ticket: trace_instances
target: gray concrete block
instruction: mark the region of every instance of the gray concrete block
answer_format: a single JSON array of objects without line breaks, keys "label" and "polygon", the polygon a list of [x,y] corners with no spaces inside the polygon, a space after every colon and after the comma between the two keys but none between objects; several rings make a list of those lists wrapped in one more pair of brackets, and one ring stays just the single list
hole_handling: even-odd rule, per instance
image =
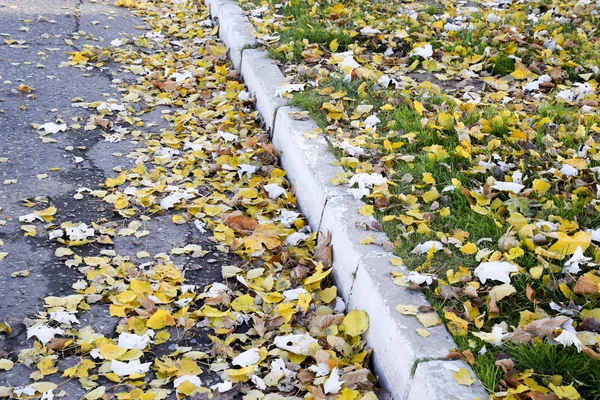
[{"label": "gray concrete block", "polygon": [[221,0],[219,7],[218,5],[217,13],[219,25],[219,36],[229,50],[229,55],[235,69],[239,71],[241,67],[242,57],[242,53],[245,48],[254,47],[257,42],[253,33],[254,29],[239,6],[232,1],[225,1]]},{"label": "gray concrete block", "polygon": [[415,316],[402,315],[395,308],[398,304],[420,306],[429,306],[428,302],[422,293],[395,285],[390,275],[393,270],[407,274],[408,270],[403,267],[396,267],[391,264],[392,254],[383,252],[377,256],[368,255],[361,258],[348,302],[348,308],[364,310],[369,314],[370,326],[366,336],[368,343],[377,343],[377,350],[373,354],[375,370],[379,378],[396,398],[403,398],[412,379],[411,370],[417,360],[427,358],[443,358],[455,345],[451,336],[442,324],[427,329],[431,336],[421,337],[416,330],[425,328]]},{"label": "gray concrete block", "polygon": [[283,86],[284,79],[283,75],[275,63],[271,60],[266,52],[253,49],[245,49],[242,54],[242,59],[241,74],[249,91],[253,94],[256,99],[256,107],[263,118],[266,126],[269,130],[273,129],[276,111],[281,107],[285,105],[286,100],[275,96],[276,91],[278,87]]},{"label": "gray concrete block", "polygon": [[204,0],[204,4],[209,8],[211,16],[213,19],[218,16],[218,12],[221,5],[225,3],[228,0]]},{"label": "gray concrete block", "polygon": [[336,196],[344,195],[346,191],[345,187],[331,185],[331,179],[344,170],[340,167],[331,164],[337,160],[329,150],[327,140],[321,135],[313,139],[306,138],[305,134],[313,132],[317,127],[316,123],[311,120],[304,121],[294,120],[288,113],[301,110],[290,107],[283,107],[278,110],[273,131],[273,144],[281,153],[281,164],[287,172],[287,177],[295,187],[295,191],[299,206],[305,215],[312,229],[317,231],[327,199]]},{"label": "gray concrete block", "polygon": [[333,248],[334,269],[333,274],[339,290],[348,300],[361,258],[368,255],[376,256],[385,250],[379,245],[372,244],[366,245],[358,243],[368,236],[372,236],[378,244],[388,240],[386,235],[382,232],[368,231],[360,226],[377,222],[373,217],[365,217],[358,213],[358,209],[365,203],[349,195],[331,197],[327,202],[319,229],[323,233],[330,232],[332,236],[331,244]]},{"label": "gray concrete block", "polygon": [[444,400],[454,399],[459,400],[486,399],[488,395],[484,388],[477,381],[471,386],[460,385],[454,379],[452,369],[446,367],[452,367],[456,369],[463,367],[467,368],[472,378],[476,380],[475,375],[469,365],[462,361],[454,361],[434,360],[425,362],[419,363],[416,370],[406,398],[411,399]]}]

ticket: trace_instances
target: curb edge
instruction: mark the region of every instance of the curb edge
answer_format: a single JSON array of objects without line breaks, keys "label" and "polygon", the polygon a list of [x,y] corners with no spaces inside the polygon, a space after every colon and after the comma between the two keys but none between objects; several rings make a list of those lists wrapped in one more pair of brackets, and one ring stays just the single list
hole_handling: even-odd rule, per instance
[{"label": "curb edge", "polygon": [[[427,338],[418,337],[415,329],[421,326],[414,317],[403,316],[393,309],[397,303],[430,305],[423,295],[395,286],[388,275],[394,270],[408,271],[401,267],[392,267],[389,259],[394,255],[378,246],[357,244],[356,235],[367,236],[368,231],[356,227],[357,223],[375,223],[374,217],[362,217],[350,203],[363,204],[349,195],[342,188],[331,185],[329,179],[342,169],[329,163],[336,159],[329,150],[326,138],[306,139],[303,134],[312,132],[317,125],[312,119],[305,121],[293,120],[286,115],[294,109],[286,106],[285,100],[275,96],[275,89],[283,84],[284,77],[275,62],[263,51],[248,48],[257,44],[251,23],[234,0],[204,0],[205,5],[210,9],[211,17],[218,20],[220,38],[228,49],[235,69],[239,71],[248,89],[256,97],[256,106],[273,138],[273,144],[281,153],[281,162],[295,188],[300,210],[306,217],[313,230],[332,230],[332,246],[334,254],[334,279],[350,309],[362,309],[370,315],[370,326],[367,336],[367,343],[373,350],[374,372],[394,399],[462,399],[487,398],[488,394],[478,380],[471,386],[458,385],[452,375],[452,368],[465,367],[474,378],[473,369],[463,361],[451,361],[442,359],[456,344],[443,324],[430,328],[431,336]],[[336,212],[328,214],[324,211],[334,208]],[[377,237],[386,234],[373,232]]]}]

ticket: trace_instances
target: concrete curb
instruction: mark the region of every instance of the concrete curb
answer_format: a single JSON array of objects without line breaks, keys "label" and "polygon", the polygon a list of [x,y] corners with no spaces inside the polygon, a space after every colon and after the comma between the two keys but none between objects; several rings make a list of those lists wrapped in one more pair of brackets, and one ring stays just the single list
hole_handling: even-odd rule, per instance
[{"label": "concrete curb", "polygon": [[394,309],[396,305],[429,305],[423,294],[399,287],[393,283],[389,275],[391,271],[409,272],[404,267],[393,267],[390,261],[393,255],[377,245],[360,245],[359,241],[371,235],[379,244],[388,239],[384,233],[366,230],[361,227],[376,222],[374,218],[361,216],[357,210],[364,203],[353,198],[344,187],[334,187],[329,181],[343,169],[331,164],[337,159],[329,150],[327,140],[321,135],[314,139],[307,138],[306,134],[312,133],[317,126],[313,120],[302,121],[293,119],[289,114],[297,109],[285,106],[285,100],[275,96],[276,89],[284,84],[284,77],[275,62],[263,51],[246,48],[257,43],[247,37],[250,23],[233,0],[204,0],[210,8],[213,20],[218,20],[220,37],[229,49],[235,68],[239,70],[249,90],[256,98],[256,106],[273,138],[273,144],[281,153],[281,163],[296,191],[299,207],[313,229],[322,232],[331,232],[334,257],[333,270],[334,279],[349,309],[360,309],[369,313],[370,321],[367,342],[373,350],[374,367],[380,381],[394,399],[486,399],[487,393],[480,383],[476,382],[470,387],[456,384],[451,371],[464,367],[475,377],[471,368],[463,361],[447,361],[442,358],[456,345],[443,324],[428,328],[430,336],[425,338],[418,335],[416,329],[423,327],[415,317],[402,315]]}]

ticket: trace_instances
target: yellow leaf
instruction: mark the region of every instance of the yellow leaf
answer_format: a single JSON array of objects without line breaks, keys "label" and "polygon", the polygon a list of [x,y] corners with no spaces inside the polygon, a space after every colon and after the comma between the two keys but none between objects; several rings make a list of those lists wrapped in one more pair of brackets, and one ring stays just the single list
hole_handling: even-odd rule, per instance
[{"label": "yellow leaf", "polygon": [[244,238],[244,244],[248,250],[252,251],[256,251],[261,250],[263,245],[268,249],[273,249],[281,245],[281,241],[279,237],[279,228],[272,224],[261,224],[254,230],[253,234]]},{"label": "yellow leaf", "polygon": [[297,307],[301,309],[305,312],[307,312],[309,307],[312,300],[312,297],[310,293],[300,293],[298,297]]},{"label": "yellow leaf", "polygon": [[330,42],[329,47],[332,52],[336,52],[337,51],[339,46],[338,43],[337,39],[335,39]]},{"label": "yellow leaf", "polygon": [[577,391],[572,385],[564,386],[555,386],[554,384],[550,383],[548,386],[560,399],[577,400],[581,399],[581,395]]},{"label": "yellow leaf", "polygon": [[313,275],[305,279],[303,283],[308,286],[314,283],[319,282],[329,275],[331,273],[332,269],[332,268],[322,271],[322,265],[321,268],[317,268],[317,269]]},{"label": "yellow leaf", "polygon": [[447,113],[439,113],[437,119],[438,123],[443,130],[449,130],[453,128],[454,126],[454,120],[452,115]]},{"label": "yellow leaf", "polygon": [[4,371],[8,371],[12,369],[14,365],[14,363],[10,360],[5,358],[1,358],[3,359],[0,359],[0,370]]},{"label": "yellow leaf", "polygon": [[101,386],[89,392],[84,396],[86,400],[96,400],[102,397],[105,393],[105,386]]},{"label": "yellow leaf", "polygon": [[376,243],[376,241],[372,236],[368,236],[359,241],[359,245],[360,244],[366,245]]},{"label": "yellow leaf", "polygon": [[255,309],[254,298],[247,294],[246,294],[239,297],[232,301],[231,306],[232,309],[237,312],[247,313],[252,311]]},{"label": "yellow leaf", "polygon": [[172,216],[172,222],[179,225],[184,224],[187,222],[185,218],[181,215],[177,214]]},{"label": "yellow leaf", "polygon": [[509,283],[505,283],[507,284],[498,285],[493,287],[490,291],[490,297],[495,296],[496,301],[499,301],[506,297],[507,297],[517,292],[517,290]]},{"label": "yellow leaf", "polygon": [[334,286],[332,286],[319,292],[319,298],[325,303],[331,303],[337,296],[337,288]]},{"label": "yellow leaf", "polygon": [[352,337],[356,337],[362,334],[368,330],[369,324],[369,318],[366,312],[357,310],[355,309],[346,315],[343,322],[340,326],[340,330],[344,331],[348,335]]},{"label": "yellow leaf", "polygon": [[127,352],[127,349],[121,348],[116,345],[110,343],[100,346],[98,349],[101,355],[107,360],[111,360],[118,359],[122,356]]},{"label": "yellow leaf", "polygon": [[278,303],[284,300],[284,296],[281,293],[277,292],[272,292],[266,294],[262,296],[263,301],[265,301],[265,303],[270,304]]},{"label": "yellow leaf", "polygon": [[416,112],[421,116],[423,115],[424,108],[422,104],[420,102],[416,101],[414,101],[413,104],[414,107]]},{"label": "yellow leaf", "polygon": [[51,206],[47,208],[42,210],[36,211],[33,213],[43,218],[45,222],[49,222],[52,221],[53,217],[56,213],[57,212],[57,208],[55,206]]},{"label": "yellow leaf", "polygon": [[29,236],[34,237],[38,234],[34,225],[21,225],[21,229],[26,232],[25,233],[24,236]]},{"label": "yellow leaf", "polygon": [[439,161],[444,159],[448,157],[448,153],[444,148],[443,146],[439,145],[434,145],[423,148],[424,150],[429,152],[428,157],[430,160],[435,161]]},{"label": "yellow leaf", "polygon": [[403,261],[402,259],[398,257],[395,257],[390,260],[390,261],[392,265],[396,266],[400,266],[404,265]]},{"label": "yellow leaf", "polygon": [[154,338],[154,344],[157,345],[167,342],[170,338],[170,334],[168,331],[165,330],[157,332]]},{"label": "yellow leaf", "polygon": [[373,215],[374,211],[374,207],[371,205],[366,204],[359,208],[359,213],[364,216],[368,216],[366,217]]},{"label": "yellow leaf", "polygon": [[538,267],[534,267],[529,270],[529,272],[532,278],[535,279],[539,279],[541,276],[543,272],[544,268],[539,266]]},{"label": "yellow leaf", "polygon": [[57,257],[61,257],[68,256],[74,254],[72,250],[68,248],[64,247],[60,247],[55,250],[55,256]]},{"label": "yellow leaf", "polygon": [[436,312],[430,312],[426,313],[421,313],[417,314],[417,318],[423,325],[426,328],[438,325],[442,322],[440,318]]},{"label": "yellow leaf", "polygon": [[53,365],[56,358],[56,356],[48,356],[43,358],[42,359],[37,365],[38,368],[40,373],[45,376],[46,375],[50,375],[58,371],[58,367]]},{"label": "yellow leaf", "polygon": [[384,149],[388,152],[391,153],[393,153],[393,147],[391,143],[388,139],[385,139],[383,142]]},{"label": "yellow leaf", "polygon": [[430,336],[431,334],[428,330],[421,328],[416,329],[417,332],[420,336],[425,337],[425,338]]},{"label": "yellow leaf", "polygon": [[223,46],[215,46],[211,45],[210,48],[210,52],[214,55],[218,57],[224,56],[227,52],[227,47]]},{"label": "yellow leaf", "polygon": [[545,193],[550,189],[551,185],[547,182],[543,180],[539,179],[535,179],[533,182],[532,186],[533,190],[534,190],[540,193]]},{"label": "yellow leaf", "polygon": [[432,189],[422,195],[422,199],[427,203],[430,203],[435,200],[442,196],[441,195],[434,186]]},{"label": "yellow leaf", "polygon": [[410,315],[415,316],[418,314],[418,310],[417,306],[413,305],[406,305],[400,304],[395,307],[395,308],[398,312],[404,315]]},{"label": "yellow leaf", "polygon": [[434,185],[436,182],[435,178],[433,178],[432,174],[427,172],[425,173],[423,173],[423,182],[427,184]]},{"label": "yellow leaf", "polygon": [[463,385],[469,386],[473,384],[475,382],[474,381],[469,372],[465,367],[461,367],[458,372],[454,371],[453,372],[453,376],[457,383]]},{"label": "yellow leaf", "polygon": [[591,234],[587,232],[583,231],[579,231],[572,236],[570,236],[563,232],[555,232],[548,236],[556,237],[557,241],[549,248],[549,251],[561,254],[563,256],[572,254],[576,251],[578,247],[582,247],[581,248],[584,253],[589,246],[591,242]]},{"label": "yellow leaf", "polygon": [[175,321],[171,313],[167,311],[162,309],[158,309],[149,319],[146,324],[147,327],[154,329],[161,329],[167,326],[175,326]]},{"label": "yellow leaf", "polygon": [[574,295],[574,294],[571,290],[568,285],[564,283],[560,283],[559,286],[559,288],[560,290],[567,299],[573,299]]},{"label": "yellow leaf", "polygon": [[476,245],[472,242],[468,242],[468,243],[462,246],[459,250],[464,254],[471,255],[477,253],[478,250]]},{"label": "yellow leaf", "polygon": [[468,321],[464,320],[452,312],[448,311],[445,314],[445,318],[448,320],[447,325],[448,329],[452,335],[457,336],[466,336],[468,333]]},{"label": "yellow leaf", "polygon": [[518,62],[514,71],[510,74],[514,79],[521,80],[526,79],[529,77],[533,75],[531,71],[526,68],[522,63]]}]

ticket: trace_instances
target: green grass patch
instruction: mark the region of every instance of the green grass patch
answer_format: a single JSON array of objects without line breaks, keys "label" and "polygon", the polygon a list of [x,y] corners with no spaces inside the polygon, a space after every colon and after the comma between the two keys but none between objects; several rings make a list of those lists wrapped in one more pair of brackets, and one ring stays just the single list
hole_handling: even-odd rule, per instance
[{"label": "green grass patch", "polygon": [[516,63],[514,59],[509,57],[504,54],[500,54],[502,55],[498,55],[492,63],[490,68],[490,72],[496,75],[505,76],[511,73],[515,70],[515,65]]},{"label": "green grass patch", "polygon": [[574,384],[577,388],[583,399],[600,399],[600,362],[582,353],[578,353],[575,347],[555,346],[541,342],[523,345],[506,345],[503,349],[515,362],[517,367],[521,370],[533,369],[536,377],[546,383],[551,382],[552,377],[558,375],[562,377],[562,385]]}]

